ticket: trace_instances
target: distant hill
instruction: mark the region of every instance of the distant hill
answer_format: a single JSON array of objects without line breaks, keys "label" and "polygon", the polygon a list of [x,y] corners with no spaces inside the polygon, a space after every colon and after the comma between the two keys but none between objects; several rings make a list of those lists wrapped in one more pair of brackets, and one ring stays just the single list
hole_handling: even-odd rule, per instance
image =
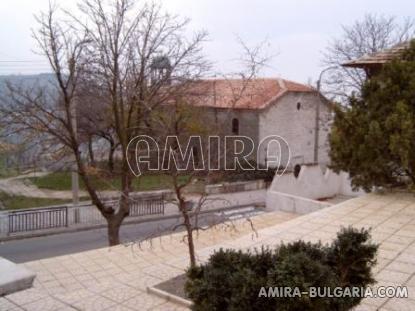
[{"label": "distant hill", "polygon": [[[56,82],[54,75],[50,73],[41,73],[43,74],[27,75],[0,75],[0,98],[3,102],[4,99],[6,103],[8,102],[6,86],[6,82],[10,82],[12,84],[17,86],[21,86],[28,89],[38,87],[44,87],[48,88],[53,89],[53,84],[55,80]],[[2,139],[9,143],[19,143],[21,140],[18,134],[8,135],[7,139],[3,137]],[[1,134],[1,127],[0,132]]]},{"label": "distant hill", "polygon": [[51,73],[40,73],[42,74],[28,75],[0,75],[0,92],[4,91],[5,84],[7,81],[15,85],[20,85],[29,87],[40,86],[48,86],[55,81],[55,76]]},{"label": "distant hill", "polygon": [[17,87],[21,87],[25,89],[37,88],[38,87],[44,88],[48,90],[53,90],[54,88],[53,86],[56,80],[54,75],[51,73],[40,73],[42,74],[28,75],[0,75],[0,98],[2,101],[5,100],[7,101],[7,95],[8,91],[7,88],[6,83],[10,83]]}]

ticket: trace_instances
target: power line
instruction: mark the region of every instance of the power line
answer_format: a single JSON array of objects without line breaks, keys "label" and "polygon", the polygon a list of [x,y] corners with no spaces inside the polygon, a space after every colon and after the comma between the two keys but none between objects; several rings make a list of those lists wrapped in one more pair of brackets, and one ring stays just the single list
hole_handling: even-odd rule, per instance
[{"label": "power line", "polygon": [[21,69],[25,70],[36,69],[48,69],[52,67],[48,66],[25,66],[4,66],[0,65],[0,70],[8,70]]},{"label": "power line", "polygon": [[29,60],[0,60],[0,63],[45,63],[45,61],[41,61]]},{"label": "power line", "polygon": [[0,64],[0,70],[13,70],[17,69],[28,70],[45,69],[51,69],[51,67],[49,66],[30,66],[26,67],[18,66],[1,66]]}]

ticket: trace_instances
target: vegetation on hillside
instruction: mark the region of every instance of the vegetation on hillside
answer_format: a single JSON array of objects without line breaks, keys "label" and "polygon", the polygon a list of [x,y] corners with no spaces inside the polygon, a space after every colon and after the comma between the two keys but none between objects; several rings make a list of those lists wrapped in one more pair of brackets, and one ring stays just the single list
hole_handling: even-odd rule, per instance
[{"label": "vegetation on hillside", "polygon": [[[67,172],[56,172],[40,177],[29,178],[30,181],[39,188],[43,189],[60,190],[71,190],[71,172]],[[148,174],[132,180],[132,191],[146,191],[164,189],[171,187],[170,181],[169,177],[163,174]],[[89,177],[92,183],[96,189],[101,191],[108,190],[121,190],[121,182],[119,176],[103,176],[96,174]],[[80,180],[80,188],[85,191],[85,186],[82,180]],[[186,180],[186,175],[181,178]]]},{"label": "vegetation on hillside", "polygon": [[13,195],[5,193],[0,191],[0,209],[10,210],[23,209],[41,207],[69,203],[73,200],[69,199],[63,199],[45,198],[41,198],[21,196]]}]

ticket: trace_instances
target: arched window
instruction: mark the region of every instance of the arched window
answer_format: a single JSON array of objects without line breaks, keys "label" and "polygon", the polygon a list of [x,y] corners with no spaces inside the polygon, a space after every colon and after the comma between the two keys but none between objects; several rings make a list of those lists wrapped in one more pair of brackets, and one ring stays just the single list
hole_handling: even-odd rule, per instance
[{"label": "arched window", "polygon": [[233,118],[232,121],[232,133],[235,135],[239,135],[239,120],[237,118]]},{"label": "arched window", "polygon": [[297,178],[298,178],[299,175],[301,170],[301,165],[297,164],[294,166],[294,170],[293,173],[296,179]]},{"label": "arched window", "polygon": [[300,110],[301,108],[301,102],[298,102],[297,105],[297,110]]}]

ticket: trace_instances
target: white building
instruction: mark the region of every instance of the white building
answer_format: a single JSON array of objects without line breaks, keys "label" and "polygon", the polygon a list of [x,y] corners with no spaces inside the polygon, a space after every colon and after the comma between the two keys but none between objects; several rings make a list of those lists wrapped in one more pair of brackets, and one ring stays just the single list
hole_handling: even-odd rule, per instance
[{"label": "white building", "polygon": [[[328,145],[329,121],[331,117],[331,104],[312,87],[302,84],[278,78],[268,78],[270,79],[238,80],[214,79],[195,82],[191,89],[188,103],[203,109],[203,118],[214,133],[219,128],[222,135],[243,135],[251,138],[256,147],[267,137],[274,135],[281,136],[288,144],[291,154],[290,165],[314,163],[314,157],[316,126],[316,110],[318,105],[320,111],[318,135],[318,163],[325,164],[329,163]],[[269,161],[268,156],[277,153],[278,144],[261,144],[260,148],[254,149],[259,151],[251,155],[252,159],[258,160],[262,164]]]}]

